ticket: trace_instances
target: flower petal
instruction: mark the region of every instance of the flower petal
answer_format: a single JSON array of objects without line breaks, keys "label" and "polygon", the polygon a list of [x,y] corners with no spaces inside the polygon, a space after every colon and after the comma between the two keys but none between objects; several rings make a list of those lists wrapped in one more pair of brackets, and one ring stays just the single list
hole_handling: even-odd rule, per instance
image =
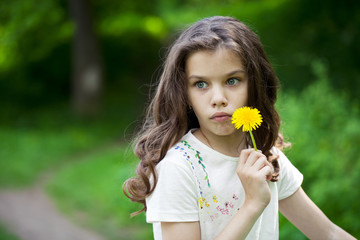
[{"label": "flower petal", "polygon": [[236,129],[240,129],[242,127],[244,132],[246,132],[250,130],[254,130],[260,126],[263,120],[259,110],[255,108],[249,108],[251,107],[244,106],[244,107],[236,109],[232,116],[232,122],[235,126]]}]

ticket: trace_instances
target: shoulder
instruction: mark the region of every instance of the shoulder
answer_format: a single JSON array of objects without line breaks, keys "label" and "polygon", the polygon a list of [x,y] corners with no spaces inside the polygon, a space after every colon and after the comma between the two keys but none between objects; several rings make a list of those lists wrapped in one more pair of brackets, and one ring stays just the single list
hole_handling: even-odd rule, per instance
[{"label": "shoulder", "polygon": [[196,154],[196,150],[190,146],[188,141],[183,138],[177,143],[169,149],[163,159],[157,164],[156,169],[159,179],[164,179],[165,176],[170,177],[175,175],[182,178],[192,179],[194,177],[192,165],[192,161],[190,157],[191,156]]},{"label": "shoulder", "polygon": [[196,181],[193,174],[192,169],[186,158],[184,143],[180,141],[168,150],[164,158],[156,165],[157,177],[157,182],[154,191],[146,199],[147,211],[146,216],[148,222],[161,222],[198,221],[198,216],[197,203],[198,195]]},{"label": "shoulder", "polygon": [[159,163],[158,165],[160,166],[162,165],[173,164],[181,166],[188,166],[188,157],[186,157],[190,154],[196,154],[196,152],[198,152],[194,147],[192,134],[189,131],[189,133],[183,136],[182,139],[169,149],[164,157]]},{"label": "shoulder", "polygon": [[192,151],[189,149],[187,149],[186,145],[186,141],[181,140],[169,149],[163,159],[159,162],[158,166],[160,167],[163,165],[176,165],[180,167],[184,167],[188,165],[186,160],[189,150]]}]

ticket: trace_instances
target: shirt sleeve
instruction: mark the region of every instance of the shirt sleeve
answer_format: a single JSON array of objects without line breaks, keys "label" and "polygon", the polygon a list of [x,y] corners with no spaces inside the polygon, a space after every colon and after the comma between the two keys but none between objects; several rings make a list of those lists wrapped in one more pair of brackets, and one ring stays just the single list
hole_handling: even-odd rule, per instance
[{"label": "shirt sleeve", "polygon": [[278,185],[278,199],[281,200],[286,198],[290,196],[296,192],[300,187],[302,183],[303,179],[303,176],[299,171],[279,149],[275,149],[275,154],[279,155],[278,162],[279,162],[280,170]]},{"label": "shirt sleeve", "polygon": [[199,221],[197,201],[197,192],[196,181],[194,181],[194,176],[190,167],[188,167],[186,162],[182,162],[182,158],[177,161],[168,161],[168,159],[163,159],[157,166],[157,172],[158,180],[154,191],[150,196],[146,198],[147,211],[146,214],[146,220],[148,223],[161,222],[176,222]]}]

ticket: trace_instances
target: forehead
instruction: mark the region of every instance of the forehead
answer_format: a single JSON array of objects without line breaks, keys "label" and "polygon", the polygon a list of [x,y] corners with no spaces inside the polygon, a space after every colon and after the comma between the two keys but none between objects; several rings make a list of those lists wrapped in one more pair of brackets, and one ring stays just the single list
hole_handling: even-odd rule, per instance
[{"label": "forehead", "polygon": [[203,77],[218,75],[225,73],[231,72],[236,70],[245,71],[245,69],[241,59],[239,55],[232,50],[225,48],[219,48],[213,51],[209,50],[203,50],[197,51],[191,54],[187,59],[185,65],[185,69],[187,77],[194,75],[205,76]]}]

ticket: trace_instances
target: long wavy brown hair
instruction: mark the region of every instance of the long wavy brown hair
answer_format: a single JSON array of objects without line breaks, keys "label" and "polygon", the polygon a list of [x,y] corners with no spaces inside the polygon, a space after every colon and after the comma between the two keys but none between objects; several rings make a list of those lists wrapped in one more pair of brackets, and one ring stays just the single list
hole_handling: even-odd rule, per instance
[{"label": "long wavy brown hair", "polygon": [[[199,124],[193,111],[189,108],[185,72],[185,63],[189,55],[197,51],[206,50],[214,51],[220,47],[225,47],[235,52],[241,59],[247,72],[248,80],[248,105],[257,108],[263,116],[263,124],[253,133],[258,147],[273,165],[276,170],[271,181],[277,181],[279,169],[277,158],[270,153],[270,149],[276,145],[280,147],[285,145],[279,132],[280,124],[280,118],[274,106],[277,98],[278,79],[266,56],[264,49],[257,35],[244,24],[235,18],[216,16],[199,20],[184,31],[169,49],[156,90],[147,109],[145,120],[135,142],[134,153],[141,160],[136,170],[137,176],[126,180],[123,186],[124,194],[133,201],[143,204],[143,208],[132,215],[138,214],[147,209],[145,198],[151,194],[156,186],[157,178],[155,167],[163,158],[170,147],[180,140],[186,132],[193,128],[198,128]],[[248,138],[248,144],[253,144]]]}]

